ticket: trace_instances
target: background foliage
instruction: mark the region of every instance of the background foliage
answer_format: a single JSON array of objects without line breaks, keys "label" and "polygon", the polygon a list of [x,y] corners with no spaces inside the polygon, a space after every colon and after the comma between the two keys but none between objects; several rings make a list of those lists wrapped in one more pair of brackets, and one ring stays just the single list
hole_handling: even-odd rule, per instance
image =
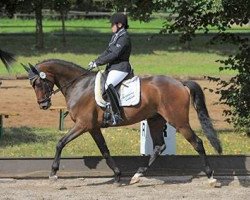
[{"label": "background foliage", "polygon": [[[163,34],[176,32],[180,33],[180,41],[185,42],[190,41],[196,35],[197,31],[203,31],[205,34],[208,33],[211,27],[215,27],[217,34],[211,39],[211,43],[233,43],[238,45],[238,52],[234,55],[230,55],[228,59],[218,61],[225,66],[221,66],[220,70],[232,70],[236,71],[236,75],[227,81],[220,78],[209,77],[209,80],[217,81],[219,86],[215,92],[221,95],[220,99],[222,104],[227,104],[230,108],[230,110],[225,110],[224,114],[228,116],[227,121],[234,124],[237,129],[242,129],[250,134],[250,100],[249,96],[250,86],[250,47],[249,38],[242,38],[238,35],[234,33],[228,33],[227,30],[232,28],[232,26],[237,25],[242,26],[247,25],[250,21],[250,1],[240,0],[178,0],[174,1],[160,0],[150,1],[153,5],[142,4],[143,1],[137,1],[137,10],[131,10],[143,17],[139,19],[147,21],[153,10],[157,10],[163,7],[171,13],[161,32]],[[145,15],[140,15],[142,11]]]}]

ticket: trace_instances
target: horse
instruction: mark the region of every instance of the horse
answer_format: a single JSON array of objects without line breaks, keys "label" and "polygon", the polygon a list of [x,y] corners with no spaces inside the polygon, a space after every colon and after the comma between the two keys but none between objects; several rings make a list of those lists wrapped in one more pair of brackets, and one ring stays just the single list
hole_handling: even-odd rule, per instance
[{"label": "horse", "polygon": [[[211,122],[205,102],[205,96],[199,84],[194,81],[188,80],[182,82],[170,77],[161,75],[155,76],[146,76],[140,77],[140,81],[141,91],[139,104],[129,107],[123,107],[122,115],[123,121],[119,126],[124,126],[137,123],[145,119],[147,120],[153,143],[153,152],[150,156],[147,165],[140,167],[130,181],[131,184],[137,183],[160,154],[164,151],[166,147],[162,133],[167,122],[177,129],[193,147],[201,157],[204,164],[204,170],[210,184],[213,185],[218,181],[213,177],[213,171],[210,165],[201,139],[195,133],[190,126],[189,121],[189,113],[190,101],[192,98],[192,104],[197,112],[198,117],[204,133],[216,151],[220,154],[222,153],[221,143]],[[75,125],[68,132],[68,133],[59,140],[56,146],[56,151],[49,178],[54,179],[58,178],[56,174],[59,169],[61,154],[64,146],[84,133],[89,132],[94,140],[107,164],[114,171],[114,183],[119,183],[121,177],[121,173],[114,160],[111,156],[101,131],[103,124],[103,120],[104,110],[96,104],[94,90],[95,78],[97,73],[83,68],[71,62],[57,59],[48,59],[33,65],[27,66],[23,65],[28,74],[32,86],[35,92],[40,109],[48,109],[51,105],[51,96],[60,90],[64,96],[69,114]],[[53,91],[54,84],[58,89]]]}]

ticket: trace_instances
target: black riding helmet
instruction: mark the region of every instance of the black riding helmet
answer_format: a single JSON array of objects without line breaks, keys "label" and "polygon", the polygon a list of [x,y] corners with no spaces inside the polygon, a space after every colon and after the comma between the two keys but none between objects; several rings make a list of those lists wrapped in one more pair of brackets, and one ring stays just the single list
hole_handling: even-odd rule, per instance
[{"label": "black riding helmet", "polygon": [[110,23],[113,24],[111,25],[121,23],[125,29],[128,29],[129,28],[127,16],[121,13],[116,13],[112,15],[110,19]]}]

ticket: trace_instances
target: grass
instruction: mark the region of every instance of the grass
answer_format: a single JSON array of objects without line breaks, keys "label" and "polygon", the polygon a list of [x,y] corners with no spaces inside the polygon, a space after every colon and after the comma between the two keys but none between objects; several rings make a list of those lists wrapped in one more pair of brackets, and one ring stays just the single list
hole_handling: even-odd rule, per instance
[{"label": "grass", "polygon": [[[109,33],[110,31],[110,27],[109,20],[107,19],[78,19],[80,20],[74,19],[76,20],[67,20],[65,23],[68,32],[69,31],[74,31],[76,30],[81,32],[85,30],[90,28],[94,30],[96,29],[102,33]],[[11,19],[1,19],[0,22],[0,33],[33,33],[35,30],[35,20],[23,19],[24,20],[20,19],[15,20]],[[131,32],[150,33],[158,33],[162,26],[164,22],[162,19],[155,19],[148,23],[137,21],[130,21],[129,23]],[[47,33],[57,31],[61,31],[61,21],[59,20],[54,20],[45,19],[43,22],[44,32]]]},{"label": "grass", "polygon": [[[70,19],[65,21],[65,24],[67,31],[73,31],[77,30],[81,32],[82,30],[90,28],[95,29],[103,33],[110,33],[110,28],[109,19]],[[17,20],[6,18],[2,18],[0,21],[0,33],[33,33],[35,30],[35,20],[31,19],[15,19]],[[165,22],[164,18],[155,18],[148,23],[144,22],[136,21],[129,19],[129,23],[130,29],[132,33],[158,33],[161,29]],[[44,19],[43,22],[44,31],[45,33],[57,31],[61,31],[61,21],[59,20]],[[246,24],[245,26],[233,26],[230,32],[239,32],[243,33],[245,32],[249,32],[249,28]],[[209,29],[213,32],[215,30],[212,28]]]},{"label": "grass", "polygon": [[[54,157],[55,147],[58,141],[66,132],[62,132],[52,129],[42,129],[22,127],[23,128],[6,128],[3,136],[0,142],[1,149],[0,153],[0,157]],[[139,145],[140,135],[139,130],[134,128],[110,128],[108,129],[103,129],[103,133],[110,151],[112,155],[140,155],[140,143]],[[219,136],[222,143],[224,155],[249,154],[250,152],[250,139],[243,134],[226,131],[220,131]],[[98,148],[89,134],[81,136],[67,145],[64,149],[62,154],[64,157],[77,156],[96,156],[100,155]],[[176,136],[177,151],[177,155],[197,155],[190,144],[178,133]],[[201,132],[197,132],[204,142],[204,145],[208,155],[213,155],[215,152],[208,141]]]},{"label": "grass", "polygon": [[[227,55],[233,53],[237,50],[235,46],[231,45],[209,45],[208,42],[211,35],[199,35],[188,45],[179,44],[177,34],[171,35],[157,35],[163,23],[163,19],[155,19],[147,23],[142,23],[138,21],[130,21],[130,33],[133,46],[131,58],[131,62],[135,70],[135,74],[153,74],[180,75],[201,76],[206,75],[215,76],[232,75],[236,73],[232,71],[219,71],[220,64],[214,61],[226,58]],[[18,61],[14,66],[12,73],[14,75],[24,74],[25,72],[19,62],[26,63],[30,62],[33,64],[48,58],[57,58],[72,61],[82,66],[86,66],[89,62],[97,57],[106,47],[111,35],[110,30],[110,26],[107,19],[81,20],[66,20],[67,32],[67,44],[65,48],[61,42],[61,22],[57,20],[44,20],[45,44],[45,49],[40,51],[34,47],[35,41],[34,32],[35,20],[26,20],[0,19],[0,43],[2,48],[18,55]],[[0,64],[0,75],[8,75],[1,62]],[[242,33],[249,29],[249,27],[235,27]]]},{"label": "grass", "polygon": [[[220,72],[218,68],[220,65],[214,60],[224,59],[228,53],[232,52],[231,49],[235,49],[231,46],[212,46],[207,44],[208,38],[201,36],[197,37],[190,45],[190,49],[186,49],[185,46],[178,44],[178,36],[156,36],[152,39],[148,41],[149,35],[145,34],[131,34],[133,46],[131,61],[136,74],[155,74],[178,75],[231,75],[235,72],[226,71]],[[18,55],[18,61],[14,65],[13,74],[23,74],[25,73],[20,63],[30,63],[35,64],[45,59],[52,58],[57,58],[71,61],[86,67],[89,62],[94,59],[105,49],[110,37],[110,34],[97,33],[87,36],[67,36],[67,46],[63,47],[61,43],[61,39],[58,35],[48,34],[45,35],[45,49],[41,51],[35,50],[34,45],[35,38],[29,35],[19,36],[14,36],[10,35],[6,36],[0,36],[0,43],[5,49]],[[7,75],[2,63],[0,63],[0,74]]]},{"label": "grass", "polygon": [[[205,53],[179,52],[157,52],[153,55],[137,55],[131,56],[131,62],[133,66],[135,73],[140,75],[147,74],[155,75],[159,74],[172,75],[188,75],[192,76],[219,75],[228,75],[235,74],[232,72],[220,72],[218,69],[218,64],[213,61],[213,60],[222,58],[215,54],[211,54],[209,58]],[[94,54],[90,54],[76,55],[72,53],[49,53],[44,55],[38,56],[34,56],[30,57],[20,56],[18,59],[20,63],[29,63],[35,64],[43,60],[50,58],[55,58],[62,59],[73,62],[82,66],[86,67],[89,62],[98,56]],[[15,63],[13,71],[12,69],[12,74],[16,74],[16,75],[25,73],[22,67],[19,63]],[[4,75],[8,75],[4,67],[1,67],[0,74]]]}]

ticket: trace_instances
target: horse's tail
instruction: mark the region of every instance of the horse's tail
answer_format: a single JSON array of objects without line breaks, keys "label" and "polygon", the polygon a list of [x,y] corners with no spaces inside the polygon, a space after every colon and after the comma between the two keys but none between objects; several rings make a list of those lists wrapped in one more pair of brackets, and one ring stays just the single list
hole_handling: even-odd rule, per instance
[{"label": "horse's tail", "polygon": [[183,84],[189,88],[191,97],[192,99],[192,103],[197,113],[203,131],[210,142],[211,144],[218,153],[220,154],[222,153],[222,149],[220,141],[218,138],[217,133],[214,128],[210,118],[208,112],[205,101],[205,97],[203,92],[199,84],[193,81],[187,80],[189,81],[184,81]]},{"label": "horse's tail", "polygon": [[15,55],[11,53],[4,51],[0,49],[0,58],[4,64],[7,70],[9,71],[10,69],[10,64],[14,62],[15,60],[16,62],[15,57]]}]

